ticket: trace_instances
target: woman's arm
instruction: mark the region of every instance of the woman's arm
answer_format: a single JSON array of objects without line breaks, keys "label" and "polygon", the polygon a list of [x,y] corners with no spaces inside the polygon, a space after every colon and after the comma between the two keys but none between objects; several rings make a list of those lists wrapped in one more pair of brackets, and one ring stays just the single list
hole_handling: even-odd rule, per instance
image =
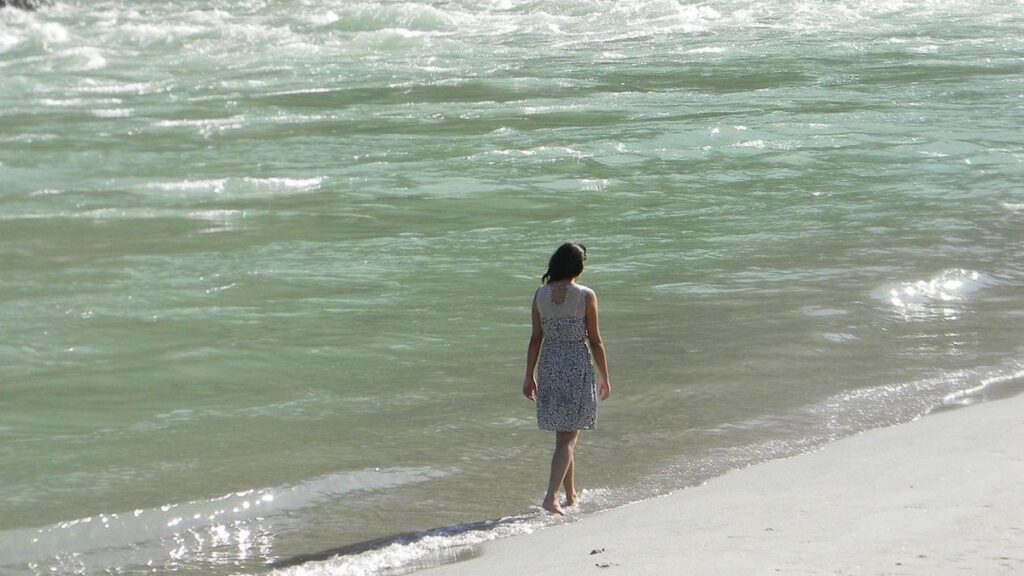
[{"label": "woman's arm", "polygon": [[600,374],[599,397],[603,400],[609,397],[611,392],[611,386],[606,357],[606,353],[600,333],[598,315],[598,306],[596,294],[591,290],[586,294],[585,307],[585,313],[588,339],[598,369]]},{"label": "woman's arm", "polygon": [[535,400],[537,387],[535,377],[535,371],[543,338],[543,334],[541,320],[538,308],[536,302],[536,293],[534,299],[532,306],[532,333],[528,348],[526,372],[523,385],[523,395],[530,400]]}]

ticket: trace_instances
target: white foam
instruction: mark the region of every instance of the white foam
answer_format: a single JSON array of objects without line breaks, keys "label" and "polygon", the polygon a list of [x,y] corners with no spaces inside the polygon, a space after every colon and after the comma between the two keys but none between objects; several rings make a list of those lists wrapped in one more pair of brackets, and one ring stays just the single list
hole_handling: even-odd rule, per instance
[{"label": "white foam", "polygon": [[494,520],[462,524],[429,530],[405,536],[383,547],[356,554],[339,556],[323,561],[310,562],[276,570],[272,574],[279,576],[369,576],[426,566],[458,557],[458,552],[490,541],[529,533],[577,519],[590,512],[621,504],[619,494],[607,488],[592,488],[580,491],[577,505],[566,510],[567,516],[560,518],[549,514],[537,507],[532,507],[530,511]]},{"label": "white foam", "polygon": [[69,41],[70,35],[67,29],[59,23],[53,22],[45,22],[39,26],[39,33],[43,40],[48,43],[65,43]]},{"label": "white foam", "polygon": [[119,104],[123,101],[118,98],[92,99],[72,98],[64,99],[42,98],[37,101],[43,106],[58,107],[74,107],[90,105],[96,105],[111,104],[115,105]]},{"label": "white foam", "polygon": [[20,38],[14,34],[10,34],[0,30],[0,53],[6,52],[18,45],[20,42]]},{"label": "white foam", "polygon": [[703,47],[691,49],[684,51],[684,53],[689,54],[721,54],[725,53],[729,51],[729,49],[725,47],[720,47],[706,46],[708,47]]},{"label": "white foam", "polygon": [[178,22],[160,21],[162,22],[132,22],[121,25],[118,32],[122,34],[127,34],[133,41],[143,45],[159,42],[164,43],[176,42],[186,38],[203,34],[209,31],[209,25],[190,24]]},{"label": "white foam", "polygon": [[66,44],[71,40],[71,36],[67,28],[58,22],[45,20],[37,14],[27,11],[6,9],[8,10],[0,10],[0,53],[4,52],[27,41],[40,43],[43,47],[48,48],[54,45]]},{"label": "white foam", "polygon": [[179,192],[184,193],[199,192],[217,194],[223,193],[227,179],[186,180],[182,181],[158,183],[150,183],[145,187],[168,192]]},{"label": "white foam", "polygon": [[223,133],[229,130],[236,130],[242,128],[245,124],[246,118],[240,115],[224,118],[179,119],[169,120],[162,120],[155,123],[156,126],[163,128],[195,128],[197,133],[207,138],[216,133]]},{"label": "white foam", "polygon": [[29,194],[30,197],[36,197],[43,196],[58,195],[64,193],[64,190],[56,189],[39,189],[34,191]]},{"label": "white foam", "polygon": [[188,217],[193,219],[200,220],[216,224],[222,229],[232,229],[236,226],[238,221],[242,219],[246,216],[246,212],[242,210],[196,210],[188,213]]},{"label": "white foam", "polygon": [[91,79],[85,79],[82,84],[73,87],[68,91],[74,93],[101,94],[125,94],[144,95],[164,91],[166,88],[164,84],[155,82],[104,83]]},{"label": "white foam", "polygon": [[249,183],[259,186],[280,187],[296,191],[309,191],[319,189],[324,180],[324,177],[305,178],[272,178],[244,178],[243,181]]},{"label": "white foam", "polygon": [[580,491],[580,500],[576,507],[567,510],[568,514],[565,518],[555,517],[537,508],[529,512],[494,520],[439,528],[409,535],[383,547],[356,554],[339,556],[323,561],[314,561],[272,571],[273,576],[371,576],[435,564],[458,556],[458,552],[490,541],[529,533],[579,517],[589,509],[606,509],[613,494],[610,490],[599,488]]},{"label": "white foam", "polygon": [[92,110],[92,114],[99,118],[124,118],[133,116],[135,110],[127,108],[111,108],[109,109],[100,109]]},{"label": "white foam", "polygon": [[162,197],[169,199],[178,198],[217,197],[270,197],[305,193],[319,190],[325,177],[298,178],[278,177],[254,178],[249,176],[241,178],[230,178],[186,180],[167,182],[158,182],[146,184],[139,192],[144,193],[154,191],[160,192]]},{"label": "white foam", "polygon": [[1011,381],[1024,379],[1024,365],[1018,364],[1016,371],[1012,371],[1008,373],[998,374],[982,380],[976,386],[954,391],[948,394],[943,398],[942,405],[949,405],[967,403],[970,399],[995,386]]},{"label": "white foam", "polygon": [[341,18],[337,13],[332,10],[328,10],[325,12],[315,13],[305,16],[306,20],[315,25],[322,26],[332,24],[339,21]]},{"label": "white foam", "polygon": [[65,57],[68,64],[69,69],[73,71],[89,71],[101,69],[107,67],[107,61],[100,49],[94,47],[84,46],[75,48],[63,52],[58,55]]}]

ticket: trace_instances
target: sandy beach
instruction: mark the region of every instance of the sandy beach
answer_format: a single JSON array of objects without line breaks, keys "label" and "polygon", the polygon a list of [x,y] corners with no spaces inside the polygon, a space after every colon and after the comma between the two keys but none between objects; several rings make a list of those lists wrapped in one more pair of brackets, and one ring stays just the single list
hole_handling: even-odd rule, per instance
[{"label": "sandy beach", "polygon": [[482,575],[677,574],[722,575],[829,574],[913,575],[968,574],[1024,574],[1024,408],[1024,395],[930,415],[908,424],[870,431],[832,443],[813,453],[756,465],[712,480],[703,485],[522,536],[485,544],[476,558],[419,572],[431,576]]}]

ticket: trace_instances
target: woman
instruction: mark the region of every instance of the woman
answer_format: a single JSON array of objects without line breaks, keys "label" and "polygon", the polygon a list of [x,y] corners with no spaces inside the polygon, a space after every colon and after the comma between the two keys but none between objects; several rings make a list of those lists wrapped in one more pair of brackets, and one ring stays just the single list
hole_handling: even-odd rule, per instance
[{"label": "woman", "polygon": [[[556,432],[556,445],[552,459],[549,483],[542,507],[553,514],[565,515],[555,498],[560,485],[564,486],[567,506],[574,505],[577,497],[574,485],[574,450],[580,429],[595,429],[598,395],[602,401],[609,396],[611,389],[604,346],[599,332],[597,299],[594,291],[575,282],[583,270],[587,249],[582,245],[567,242],[561,245],[550,258],[547,271],[542,278],[543,284],[535,293],[532,309],[532,334],[529,345],[523,396],[537,402],[538,425],[542,429]],[[595,386],[594,364],[591,353],[600,373],[600,387]]]}]

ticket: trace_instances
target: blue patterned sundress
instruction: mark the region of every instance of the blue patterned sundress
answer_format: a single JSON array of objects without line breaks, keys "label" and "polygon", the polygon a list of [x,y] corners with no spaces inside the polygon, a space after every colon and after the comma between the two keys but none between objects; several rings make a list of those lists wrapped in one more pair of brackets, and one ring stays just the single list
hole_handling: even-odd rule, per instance
[{"label": "blue patterned sundress", "polygon": [[543,337],[537,368],[537,415],[539,428],[551,431],[570,431],[595,428],[597,416],[597,395],[594,367],[587,337],[585,314],[586,296],[592,290],[574,283],[553,283],[544,285],[537,291],[535,299],[541,318]]}]

